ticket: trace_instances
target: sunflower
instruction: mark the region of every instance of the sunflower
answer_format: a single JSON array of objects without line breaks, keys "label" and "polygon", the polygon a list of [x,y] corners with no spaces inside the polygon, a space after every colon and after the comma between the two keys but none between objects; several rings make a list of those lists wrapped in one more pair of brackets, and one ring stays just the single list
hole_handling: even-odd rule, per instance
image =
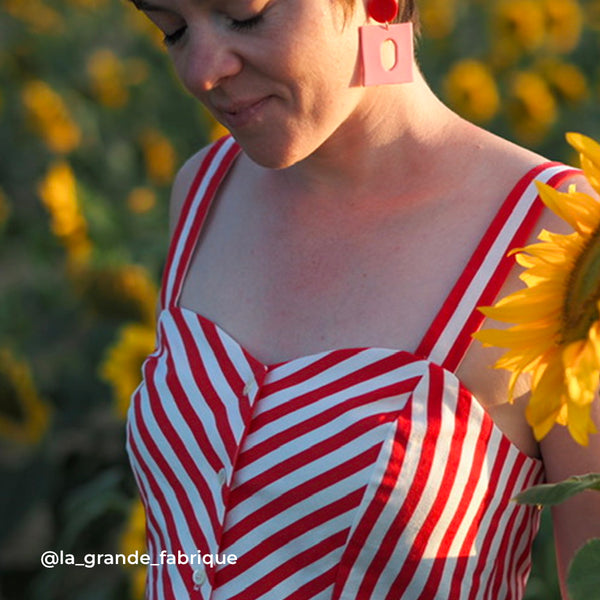
[{"label": "sunflower", "polygon": [[[22,99],[26,112],[27,118],[33,129],[37,132],[52,151],[61,154],[68,154],[80,145],[82,134],[79,127],[68,111],[68,104],[59,93],[49,86],[46,82],[39,80],[35,80],[27,82],[22,91]],[[27,3],[20,3],[27,6]]]},{"label": "sunflower", "polygon": [[89,307],[99,315],[112,318],[140,321],[146,324],[153,325],[155,320],[158,290],[150,273],[143,266],[132,264],[125,265],[91,266],[76,272],[76,283],[78,291]]},{"label": "sunflower", "polygon": [[63,244],[67,250],[69,259],[73,266],[86,264],[93,248],[88,235],[88,224],[81,209],[76,178],[72,168],[67,161],[61,160],[52,165],[44,178],[38,186],[38,192],[51,217],[51,230]]},{"label": "sunflower", "polygon": [[111,108],[120,108],[126,104],[129,98],[129,93],[126,84],[126,70],[123,63],[112,50],[104,48],[95,51],[88,60],[87,65],[87,69],[91,84],[92,91],[99,102],[105,106]]},{"label": "sunflower", "polygon": [[[597,431],[591,417],[591,406],[600,383],[600,202],[572,186],[565,194],[537,181],[540,196],[545,205],[574,229],[573,233],[564,236],[543,230],[538,238],[540,242],[515,251],[517,263],[526,269],[520,277],[527,287],[504,298],[492,307],[480,307],[483,314],[498,321],[514,324],[506,330],[488,329],[473,335],[486,346],[495,346],[509,349],[494,366],[512,372],[509,390],[509,401],[513,399],[514,385],[523,372],[532,375],[531,395],[526,415],[537,439],[541,440],[556,423],[567,426],[572,437],[581,445],[587,445],[589,434]],[[600,144],[582,135],[570,133],[566,139],[580,154],[581,164],[587,179],[596,192],[600,195]]]},{"label": "sunflower", "polygon": [[0,349],[0,440],[27,446],[34,446],[41,441],[49,426],[51,412],[49,407],[40,397],[34,383],[30,367],[25,361],[18,359],[10,349],[4,347]]},{"label": "sunflower", "polygon": [[164,185],[170,183],[174,175],[177,159],[175,150],[168,138],[159,131],[155,129],[147,129],[142,135],[140,140],[148,175],[153,182],[158,185]]},{"label": "sunflower", "polygon": [[152,352],[155,342],[155,331],[153,327],[144,324],[132,323],[121,328],[117,341],[107,351],[103,362],[100,367],[100,377],[112,386],[116,404],[116,412],[120,417],[125,418],[129,407],[130,398],[140,381],[142,365],[148,354]]},{"label": "sunflower", "polygon": [[[132,505],[128,520],[123,530],[120,542],[120,552],[126,555],[134,554],[136,551],[140,553],[147,553],[146,539],[145,514],[144,506],[140,500],[136,498]],[[134,599],[143,599],[146,585],[146,567],[141,563],[138,564],[126,566],[130,574],[130,582],[131,594]]]},{"label": "sunflower", "polygon": [[444,84],[446,95],[449,101],[457,110],[461,114],[467,118],[479,122],[486,122],[492,119],[497,113],[500,106],[500,100],[497,86],[491,71],[484,63],[475,60],[465,59],[454,64],[446,77]]}]

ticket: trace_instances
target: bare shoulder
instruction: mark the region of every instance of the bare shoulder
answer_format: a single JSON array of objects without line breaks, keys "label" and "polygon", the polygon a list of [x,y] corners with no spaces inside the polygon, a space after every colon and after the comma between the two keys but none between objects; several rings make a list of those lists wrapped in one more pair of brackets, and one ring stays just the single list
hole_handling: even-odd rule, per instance
[{"label": "bare shoulder", "polygon": [[178,172],[173,183],[170,199],[169,217],[170,229],[170,234],[172,235],[179,218],[184,203],[190,188],[201,164],[210,150],[210,145],[203,148],[190,157],[183,165]]},{"label": "bare shoulder", "polygon": [[[538,166],[555,161],[555,157],[549,158],[529,150],[484,130],[478,129],[473,137],[479,150],[478,157],[478,166],[474,171],[483,173],[488,186],[494,192],[486,197],[489,201],[497,206],[522,177]],[[529,243],[535,242],[539,233],[543,229],[558,233],[570,233],[572,230],[568,224],[549,209],[545,209],[533,230]],[[597,194],[585,177],[582,171],[573,166],[573,171],[566,176],[555,189],[565,193],[574,185],[577,191],[599,199]],[[514,291],[515,284],[519,285],[517,278],[513,278],[507,282],[508,287],[503,293]]]},{"label": "bare shoulder", "polygon": [[499,191],[511,190],[517,182],[533,168],[542,164],[549,162],[548,158],[489,132],[479,129],[476,137],[481,148],[480,156],[481,167],[489,176],[489,183],[498,187]]}]

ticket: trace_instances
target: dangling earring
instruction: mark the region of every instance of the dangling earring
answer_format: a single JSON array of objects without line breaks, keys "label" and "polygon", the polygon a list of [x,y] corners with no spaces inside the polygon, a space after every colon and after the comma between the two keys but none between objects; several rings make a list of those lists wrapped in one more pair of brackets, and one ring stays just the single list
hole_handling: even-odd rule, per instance
[{"label": "dangling earring", "polygon": [[[408,83],[413,81],[413,33],[412,22],[405,23],[389,24],[396,18],[398,11],[398,0],[369,0],[367,7],[368,16],[382,25],[364,25],[359,28],[360,43],[363,71],[363,85],[368,86],[390,84]],[[384,66],[382,59],[383,46],[390,43],[392,43],[395,54],[393,64],[389,67]]]}]

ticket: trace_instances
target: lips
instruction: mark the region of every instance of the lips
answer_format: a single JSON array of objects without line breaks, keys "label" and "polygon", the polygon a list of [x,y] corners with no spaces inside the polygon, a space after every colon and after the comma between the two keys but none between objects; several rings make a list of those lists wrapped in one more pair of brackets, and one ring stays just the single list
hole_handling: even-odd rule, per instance
[{"label": "lips", "polygon": [[225,126],[229,128],[239,128],[244,126],[259,118],[265,106],[270,98],[270,96],[262,98],[244,101],[238,101],[234,103],[214,107],[222,117]]}]

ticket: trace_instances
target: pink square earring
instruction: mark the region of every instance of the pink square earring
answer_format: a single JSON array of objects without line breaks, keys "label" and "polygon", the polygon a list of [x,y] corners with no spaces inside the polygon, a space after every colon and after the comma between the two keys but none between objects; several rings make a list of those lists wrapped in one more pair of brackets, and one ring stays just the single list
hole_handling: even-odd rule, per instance
[{"label": "pink square earring", "polygon": [[[363,71],[363,84],[367,86],[391,84],[409,83],[413,81],[413,32],[412,23],[389,23],[396,18],[398,11],[398,0],[369,0],[367,7],[367,15],[381,25],[365,25],[359,28],[360,43]],[[384,46],[392,44],[395,58],[389,67],[383,64],[383,57]]]}]

